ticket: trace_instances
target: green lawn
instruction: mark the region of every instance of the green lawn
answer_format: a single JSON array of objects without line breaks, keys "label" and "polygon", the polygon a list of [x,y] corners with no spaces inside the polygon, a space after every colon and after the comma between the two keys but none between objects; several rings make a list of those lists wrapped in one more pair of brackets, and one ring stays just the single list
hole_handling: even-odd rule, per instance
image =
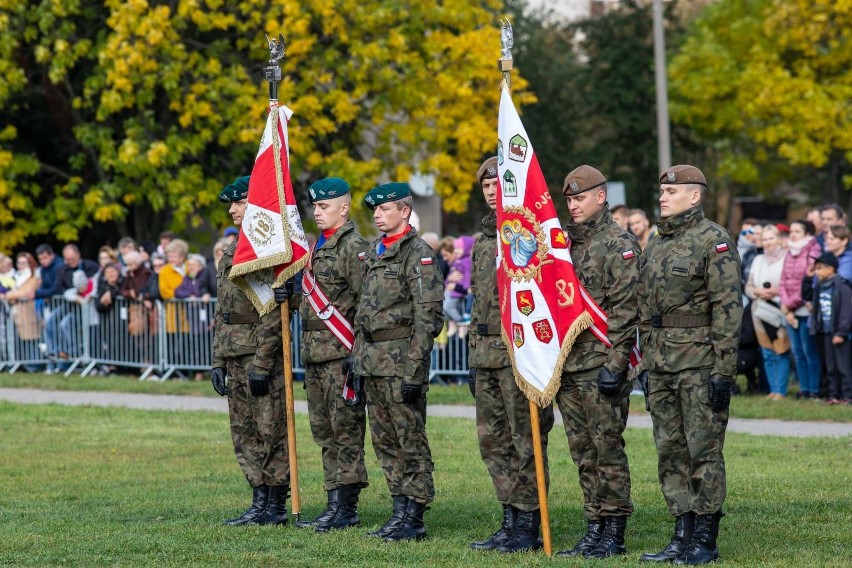
[{"label": "green lawn", "polygon": [[[148,381],[139,382],[135,377],[126,376],[88,377],[18,373],[12,374],[0,373],[0,387],[33,388],[53,390],[69,390],[131,392],[153,394],[217,396],[211,387],[208,378],[201,382],[170,380],[163,383]],[[796,401],[792,395],[783,401],[769,401],[760,396],[738,396],[733,398],[731,416],[738,418],[771,418],[789,420],[852,422],[852,407],[827,406],[815,401]],[[456,386],[431,385],[428,397],[431,404],[471,405],[473,401],[466,385]],[[632,398],[631,411],[635,413],[644,413],[644,400],[640,395]],[[298,382],[294,394],[297,399],[305,399],[305,393]]]},{"label": "green lawn", "polygon": [[[364,531],[385,521],[391,503],[371,449],[366,450],[372,484],[362,495],[361,513],[366,527],[321,536],[290,527],[226,528],[220,521],[241,511],[250,493],[232,455],[225,416],[217,413],[140,411],[114,408],[35,406],[0,403],[0,475],[5,482],[0,501],[0,566],[188,566],[534,566],[599,564],[548,559],[541,554],[506,557],[491,553],[473,553],[467,544],[490,533],[499,521],[499,510],[478,453],[473,422],[455,419],[431,419],[428,426],[436,467],[437,498],[426,518],[430,539],[424,543],[387,544],[363,537]],[[852,453],[852,439],[786,439],[730,434],[727,443],[729,493],[719,546],[726,566],[849,566],[852,561],[852,502],[849,457]],[[636,565],[641,552],[660,549],[670,536],[671,523],[656,483],[656,459],[650,430],[629,429],[626,437],[632,472],[636,513],[628,526],[628,555],[606,564]],[[550,445],[552,480],[550,499],[555,550],[571,545],[584,529],[574,466],[570,462],[563,432],[554,430]],[[308,437],[307,417],[297,416],[303,508],[310,515],[322,508],[320,454]]]}]

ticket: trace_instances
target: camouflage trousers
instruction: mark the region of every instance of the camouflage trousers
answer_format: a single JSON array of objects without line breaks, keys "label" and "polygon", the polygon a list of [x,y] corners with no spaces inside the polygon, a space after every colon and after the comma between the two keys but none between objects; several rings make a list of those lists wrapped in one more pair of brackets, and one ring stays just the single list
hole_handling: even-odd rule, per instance
[{"label": "camouflage trousers", "polygon": [[630,516],[634,510],[630,497],[631,485],[630,473],[623,435],[629,411],[629,384],[622,395],[608,397],[599,393],[597,385],[600,368],[572,373],[563,373],[561,386],[555,398],[561,413],[571,455],[579,474],[579,482],[583,496],[584,516],[589,520],[598,520],[607,516]]},{"label": "camouflage trousers", "polygon": [[[487,468],[495,488],[498,501],[505,505],[511,505],[522,511],[531,511],[539,509],[529,401],[517,386],[511,366],[498,369],[477,368],[476,377],[476,421],[481,457]],[[547,460],[547,449],[548,435],[554,424],[553,408],[551,404],[547,408],[539,409],[539,415],[545,471],[545,482],[549,487],[549,472]]]},{"label": "camouflage trousers", "polygon": [[265,484],[271,486],[289,485],[289,468],[286,421],[283,387],[283,370],[278,362],[274,368],[269,396],[253,397],[248,390],[248,373],[255,355],[226,360],[229,390],[228,401],[231,433],[237,460],[250,486],[255,487]]},{"label": "camouflage trousers", "polygon": [[365,400],[354,406],[345,405],[342,396],[342,391],[345,377],[342,371],[343,358],[332,361],[307,365],[304,380],[307,395],[311,430],[314,441],[322,448],[322,459],[324,474],[324,490],[329,491],[335,489],[342,485],[357,485],[365,488],[368,484],[367,473],[364,461],[364,445],[366,425]]},{"label": "camouflage trousers", "polygon": [[671,514],[676,516],[690,512],[705,515],[720,511],[726,495],[726,477],[723,447],[729,412],[714,413],[709,404],[708,383],[711,369],[699,369],[672,373],[651,371],[649,378],[649,395],[654,438],[658,455],[658,476],[662,492]]},{"label": "camouflage trousers", "polygon": [[403,404],[401,393],[402,377],[391,377],[365,376],[364,381],[372,442],[380,466],[384,473],[391,495],[407,496],[420,503],[432,502],[435,493],[432,473],[434,466],[426,433],[426,399],[425,395],[412,404]]}]

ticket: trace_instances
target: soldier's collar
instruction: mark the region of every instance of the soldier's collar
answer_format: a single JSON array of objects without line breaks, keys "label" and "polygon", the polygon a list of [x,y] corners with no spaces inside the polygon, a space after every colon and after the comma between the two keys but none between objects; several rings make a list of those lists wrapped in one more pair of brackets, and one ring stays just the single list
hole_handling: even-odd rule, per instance
[{"label": "soldier's collar", "polygon": [[659,234],[665,236],[669,236],[673,234],[678,233],[696,224],[705,218],[702,206],[698,205],[680,214],[659,220],[657,225]]},{"label": "soldier's collar", "polygon": [[485,236],[492,237],[496,237],[496,224],[497,220],[496,211],[492,211],[484,216],[481,222],[482,231]]},{"label": "soldier's collar", "polygon": [[613,221],[611,213],[606,205],[599,213],[587,221],[579,224],[569,223],[566,227],[567,232],[570,239],[579,243],[585,242],[590,236],[600,231]]}]

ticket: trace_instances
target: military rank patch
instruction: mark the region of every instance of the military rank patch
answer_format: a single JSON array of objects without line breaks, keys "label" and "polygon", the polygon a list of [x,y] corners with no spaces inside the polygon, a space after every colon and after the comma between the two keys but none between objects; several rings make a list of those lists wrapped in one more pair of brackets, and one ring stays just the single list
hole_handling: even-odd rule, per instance
[{"label": "military rank patch", "polygon": [[434,260],[430,257],[422,257],[420,260],[420,264],[423,265],[432,265]]},{"label": "military rank patch", "polygon": [[715,248],[717,253],[725,252],[729,250],[729,247],[727,243],[723,242],[721,243],[716,243]]},{"label": "military rank patch", "polygon": [[358,255],[359,260],[363,261],[366,257],[366,252],[359,252]]},{"label": "military rank patch", "polygon": [[621,253],[623,258],[623,259],[627,260],[631,259],[635,257],[635,253],[631,250],[626,250]]}]

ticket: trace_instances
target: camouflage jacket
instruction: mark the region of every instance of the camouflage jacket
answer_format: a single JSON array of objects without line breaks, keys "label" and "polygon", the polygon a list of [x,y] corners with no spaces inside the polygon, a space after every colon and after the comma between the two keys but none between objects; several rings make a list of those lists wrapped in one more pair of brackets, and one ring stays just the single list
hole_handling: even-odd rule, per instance
[{"label": "camouflage jacket", "polygon": [[646,367],[651,371],[675,372],[691,369],[712,368],[712,373],[732,378],[736,375],[737,349],[743,310],[740,277],[740,261],[734,240],[724,228],[706,219],[700,205],[679,215],[660,220],[658,224],[658,236],[650,241],[640,260],[640,332]]},{"label": "camouflage jacket", "polygon": [[248,297],[229,278],[237,241],[235,240],[226,250],[218,265],[217,274],[217,285],[218,301],[214,333],[212,367],[225,367],[224,359],[254,354],[253,365],[256,371],[267,374],[272,371],[275,361],[283,359],[280,309],[275,309],[260,318]]},{"label": "camouflage jacket", "polygon": [[434,339],[443,327],[443,280],[432,250],[412,228],[409,233],[394,243],[379,257],[376,251],[381,239],[376,239],[369,245],[363,265],[363,284],[359,298],[355,320],[356,342],[353,352],[355,357],[355,373],[362,375],[403,377],[404,382],[428,384],[428,376]]},{"label": "camouflage jacket", "polygon": [[[363,275],[361,269],[362,261],[359,256],[364,254],[369,243],[356,232],[353,221],[346,221],[322,246],[319,250],[314,249],[311,261],[313,274],[319,288],[340,312],[347,321],[354,322],[357,299],[361,289]],[[349,354],[342,344],[324,325],[305,297],[300,303],[300,313],[302,320],[302,336],[301,353],[303,364],[319,363],[343,358]]]},{"label": "camouflage jacket", "polygon": [[572,243],[571,255],[578,278],[590,295],[607,315],[608,336],[613,348],[608,348],[588,331],[583,332],[579,337],[566,361],[565,370],[571,372],[589,370],[605,365],[615,372],[626,372],[628,368],[628,355],[634,344],[639,319],[636,289],[639,279],[639,263],[640,249],[634,237],[615,223],[609,210],[605,207],[597,216],[580,225],[570,224],[565,228]]},{"label": "camouflage jacket", "polygon": [[496,369],[510,366],[506,345],[501,336],[501,317],[497,279],[496,253],[497,249],[496,213],[492,212],[482,219],[482,233],[475,243],[472,255],[472,268],[471,291],[474,297],[471,313],[471,324],[469,330],[469,367],[474,368],[483,368]]}]

